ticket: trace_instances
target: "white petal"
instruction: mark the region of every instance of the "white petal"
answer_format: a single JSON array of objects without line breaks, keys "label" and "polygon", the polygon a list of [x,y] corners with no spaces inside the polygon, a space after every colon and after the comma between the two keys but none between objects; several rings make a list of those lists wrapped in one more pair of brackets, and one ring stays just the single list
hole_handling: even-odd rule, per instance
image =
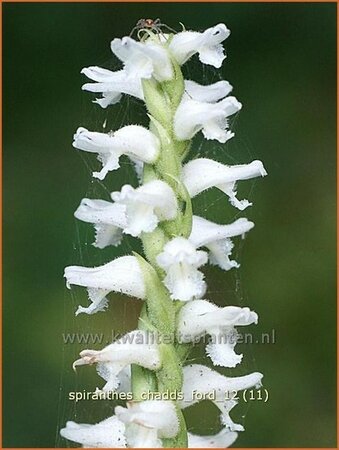
[{"label": "white petal", "polygon": [[[113,291],[136,297],[143,299],[145,298],[145,286],[141,270],[137,260],[134,256],[123,256],[112,261],[102,266],[94,268],[90,268],[79,266],[72,266],[66,267],[64,275],[67,281],[67,286],[74,285],[82,286],[88,288],[90,297],[93,302],[93,298],[96,303],[100,303],[104,298],[107,293]],[[83,308],[80,312],[86,312]]]},{"label": "white petal", "polygon": [[228,97],[216,103],[211,103],[196,101],[184,96],[175,114],[174,121],[174,131],[178,140],[187,140],[192,139],[195,134],[201,130],[206,139],[214,139],[224,143],[235,135],[227,129],[228,127],[227,117],[239,111],[242,107],[241,103],[237,101],[235,97]]},{"label": "white petal", "polygon": [[174,299],[185,301],[200,297],[205,293],[206,285],[203,280],[204,275],[197,269],[208,261],[206,252],[196,250],[193,244],[186,239],[181,237],[177,237],[168,242],[164,247],[163,252],[157,256],[157,261],[160,267],[166,271],[166,275],[164,283],[171,293],[171,298]]},{"label": "white petal", "polygon": [[173,191],[168,184],[160,180],[154,180],[143,185],[135,189],[129,185],[124,185],[120,192],[113,192],[111,195],[113,200],[117,203],[125,206],[127,224],[124,228],[124,232],[133,236],[138,236],[143,232],[150,232],[155,229],[159,221],[175,219],[178,206],[176,197]]},{"label": "white petal", "polygon": [[173,36],[169,48],[179,64],[185,63],[190,57],[196,53],[199,53],[199,58],[203,63],[212,65],[217,68],[221,67],[222,62],[225,57],[223,53],[223,49],[220,43],[224,41],[229,36],[230,32],[224,24],[219,24],[214,27],[208,29],[202,33],[190,31],[184,31]]},{"label": "white petal", "polygon": [[218,433],[214,435],[205,436],[201,436],[190,433],[188,433],[188,448],[227,448],[231,446],[235,441],[237,439],[238,433],[230,431],[226,427]]},{"label": "white petal", "polygon": [[158,370],[161,366],[161,362],[155,335],[141,330],[134,330],[103,349],[99,351],[93,350],[84,350],[80,352],[81,358],[73,363],[73,368],[80,365],[97,364],[97,370],[100,376],[105,379],[106,383],[102,390],[105,391],[113,391],[117,389],[120,382],[119,375],[122,370],[131,364],[136,364],[150,370]]},{"label": "white petal", "polygon": [[185,80],[185,92],[187,96],[193,100],[206,103],[214,103],[222,99],[228,95],[232,91],[232,86],[226,81],[221,81],[214,83],[210,85],[201,85],[193,81],[189,80]]},{"label": "white petal", "polygon": [[113,225],[101,224],[94,224],[95,232],[95,241],[93,244],[96,248],[102,249],[110,245],[117,246],[121,243],[123,236],[121,228]]},{"label": "white petal", "polygon": [[129,37],[125,37],[121,39],[114,39],[111,43],[112,52],[124,63],[124,67],[129,76],[141,78],[150,78],[152,76],[160,82],[170,80],[173,76],[173,71],[169,55],[164,47],[150,40],[143,42],[137,42]]},{"label": "white petal", "polygon": [[105,109],[109,104],[116,104],[120,99],[122,94],[127,94],[143,100],[143,93],[141,83],[141,79],[136,77],[131,79],[124,70],[113,72],[109,70],[98,67],[89,67],[83,69],[81,73],[85,74],[89,78],[97,83],[87,83],[82,86],[82,89],[87,91],[101,93],[103,94],[104,99],[97,99],[95,102],[99,104]]},{"label": "white petal", "polygon": [[159,141],[156,136],[143,127],[136,125],[128,125],[112,133],[107,134],[103,133],[91,132],[84,128],[79,128],[74,136],[73,146],[81,150],[98,153],[98,158],[104,166],[100,172],[94,172],[93,176],[102,180],[108,172],[119,168],[119,159],[122,154],[129,156],[147,163],[154,163],[158,156],[160,147]]},{"label": "white petal", "polygon": [[143,427],[157,430],[157,433],[160,438],[171,438],[176,436],[179,430],[179,422],[174,403],[169,401],[157,400],[147,400],[149,401],[135,402],[129,402],[126,409],[119,406],[115,408],[115,413],[120,420],[126,424],[135,423]]},{"label": "white petal", "polygon": [[124,434],[125,430],[125,425],[116,417],[114,416],[93,425],[87,424],[80,424],[70,421],[66,423],[66,427],[60,430],[61,436],[67,439],[80,444],[84,447],[103,448],[126,448],[126,439]]},{"label": "white petal", "polygon": [[234,424],[229,415],[230,410],[237,404],[237,401],[224,399],[227,392],[231,398],[233,393],[241,390],[260,387],[263,375],[257,372],[245,376],[237,377],[226,377],[211,369],[202,365],[194,364],[184,367],[184,377],[183,390],[184,400],[180,402],[182,409],[201,401],[191,393],[196,391],[204,395],[213,392],[215,395],[215,400],[212,400],[222,413],[221,417],[222,423],[232,431],[242,431],[243,427],[238,424]]},{"label": "white petal", "polygon": [[182,180],[186,187],[191,197],[194,197],[200,193],[212,187],[216,187],[229,196],[231,204],[241,210],[252,204],[245,200],[239,201],[236,197],[235,185],[238,180],[245,180],[268,174],[265,170],[261,161],[255,160],[248,164],[242,165],[227,166],[216,161],[204,158],[199,158],[189,162],[183,167]]},{"label": "white petal", "polygon": [[235,261],[230,260],[233,244],[229,238],[236,236],[243,235],[254,227],[254,223],[249,221],[245,218],[241,218],[228,225],[220,225],[198,216],[193,216],[192,231],[189,240],[198,248],[202,246],[206,246],[210,252],[209,257],[210,262],[217,265],[225,270],[229,270],[234,267],[239,267],[239,264]]}]

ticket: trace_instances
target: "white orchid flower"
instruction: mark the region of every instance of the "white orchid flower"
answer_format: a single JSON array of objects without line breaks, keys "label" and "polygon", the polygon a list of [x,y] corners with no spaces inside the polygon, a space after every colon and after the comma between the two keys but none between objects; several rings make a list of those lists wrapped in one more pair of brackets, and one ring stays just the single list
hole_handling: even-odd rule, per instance
[{"label": "white orchid flower", "polygon": [[127,441],[128,446],[134,448],[163,448],[161,438],[173,438],[178,434],[179,428],[179,423],[174,404],[169,401],[153,400],[138,402],[127,402],[127,409],[120,406],[115,407],[115,413],[119,419],[125,424]]},{"label": "white orchid flower", "polygon": [[117,103],[120,101],[122,94],[130,95],[139,99],[143,100],[143,92],[140,78],[136,77],[133,78],[129,77],[126,71],[122,70],[114,72],[100,67],[94,66],[82,69],[81,73],[82,73],[95,82],[96,83],[87,83],[82,86],[83,90],[95,93],[102,93],[103,97],[95,100],[94,103],[99,104],[102,108],[106,108],[108,105]]},{"label": "white orchid flower", "polygon": [[108,301],[106,295],[112,291],[143,299],[145,298],[145,288],[143,276],[138,262],[136,257],[132,256],[124,256],[115,259],[107,264],[93,268],[78,266],[70,266],[65,268],[64,276],[66,279],[68,289],[72,285],[82,286],[87,288],[89,297],[92,303],[87,307],[79,306],[76,315],[82,313],[93,314],[99,311],[103,311],[107,306]]},{"label": "white orchid flower", "polygon": [[[237,377],[227,377],[203,365],[194,364],[184,367],[184,379],[182,391],[184,398],[180,404],[183,409],[192,405],[200,401],[203,397],[213,392],[213,402],[221,412],[221,420],[222,424],[232,431],[243,431],[244,429],[242,425],[233,422],[229,415],[230,411],[238,402],[232,399],[238,391],[253,388],[259,388],[261,385],[262,374],[258,372],[254,372],[248,375]],[[203,395],[194,395],[195,392]]]},{"label": "white orchid flower", "polygon": [[149,78],[154,77],[157,81],[161,82],[169,80],[174,76],[173,72],[172,65],[168,51],[159,43],[152,39],[148,39],[144,42],[138,42],[128,36],[121,39],[117,38],[111,42],[111,51],[124,63],[124,69],[130,78]]},{"label": "white orchid flower", "polygon": [[119,168],[119,158],[124,154],[134,159],[137,159],[147,163],[154,163],[158,157],[160,146],[158,138],[148,130],[141,126],[135,125],[128,125],[112,133],[101,133],[88,131],[86,128],[79,127],[74,137],[73,146],[78,149],[89,152],[98,154],[98,160],[102,163],[103,167],[100,172],[94,172],[93,177],[103,180],[109,171],[115,170]]},{"label": "white orchid flower", "polygon": [[115,391],[118,387],[120,382],[119,378],[119,374],[123,369],[131,364],[136,364],[150,370],[158,370],[161,366],[161,362],[155,335],[146,331],[140,330],[135,330],[128,333],[113,343],[107,346],[103,349],[99,351],[95,350],[84,350],[80,352],[81,359],[76,360],[73,364],[73,368],[82,365],[86,365],[97,364],[97,372],[106,382],[105,386],[101,389],[105,392],[110,391]]},{"label": "white orchid flower", "polygon": [[111,195],[112,199],[120,206],[124,206],[127,224],[124,228],[124,232],[133,236],[138,236],[143,232],[150,232],[154,230],[160,221],[171,220],[176,217],[178,208],[176,196],[171,187],[166,183],[160,180],[155,180],[144,184],[136,189],[129,185],[124,185],[120,192],[113,192]]},{"label": "white orchid flower", "polygon": [[127,225],[126,221],[125,208],[121,205],[98,199],[90,199],[84,198],[77,209],[74,214],[76,218],[85,222],[94,224],[95,230],[96,232],[94,246],[98,248],[102,249],[109,245],[113,245],[115,246],[119,245],[122,239],[122,229]]},{"label": "white orchid flower", "polygon": [[190,98],[197,101],[207,103],[214,103],[224,98],[232,91],[232,87],[228,81],[222,80],[217,82],[210,85],[202,85],[190,80],[185,80],[185,90],[184,94],[186,98]]},{"label": "white orchid flower", "polygon": [[267,173],[261,161],[255,160],[248,164],[228,166],[213,160],[205,158],[199,158],[189,162],[183,167],[182,176],[182,180],[186,187],[191,197],[194,197],[205,190],[216,187],[225,193],[229,198],[231,204],[240,210],[243,210],[252,204],[246,200],[239,201],[236,196],[236,182],[240,180],[245,180],[267,175]]},{"label": "white orchid flower", "polygon": [[177,61],[180,65],[184,64],[190,57],[198,52],[200,61],[205,64],[211,65],[217,68],[220,68],[225,57],[223,48],[221,44],[230,34],[230,31],[225,24],[219,24],[210,28],[201,33],[192,31],[184,31],[174,35],[170,43],[169,48]]},{"label": "white orchid flower", "polygon": [[95,424],[78,424],[72,421],[68,421],[65,428],[61,429],[60,432],[61,436],[73,442],[78,443],[87,448],[126,448],[125,427],[124,423],[120,421],[117,417],[113,416]]},{"label": "white orchid flower", "polygon": [[205,436],[201,436],[190,433],[188,433],[188,448],[227,448],[231,446],[235,441],[237,439],[238,433],[231,431],[227,428],[223,428],[220,432],[214,435]]},{"label": "white orchid flower", "polygon": [[241,362],[243,355],[239,355],[235,353],[234,348],[237,342],[237,335],[235,327],[256,324],[258,320],[257,314],[246,307],[243,308],[234,306],[219,307],[205,300],[195,300],[189,302],[182,307],[178,316],[178,323],[177,328],[178,340],[184,343],[193,342],[208,333],[211,337],[211,341],[206,347],[206,352],[215,366],[234,367]]},{"label": "white orchid flower", "polygon": [[194,298],[199,298],[205,293],[206,285],[203,279],[203,274],[197,269],[206,263],[208,258],[206,252],[196,250],[195,246],[188,240],[182,237],[176,237],[170,241],[164,246],[163,251],[157,257],[157,262],[159,266],[165,270],[166,274],[164,281],[165,285],[171,293],[171,298],[177,300],[188,301]]},{"label": "white orchid flower", "polygon": [[254,227],[254,223],[249,221],[245,218],[240,218],[230,224],[224,225],[220,225],[198,216],[193,216],[192,229],[189,239],[197,248],[202,247],[206,247],[209,251],[209,260],[211,264],[217,265],[224,270],[228,270],[239,267],[239,264],[235,261],[229,259],[233,248],[233,244],[230,238],[237,236],[242,236]]},{"label": "white orchid flower", "polygon": [[188,95],[184,95],[179,106],[176,111],[174,118],[174,131],[178,140],[189,140],[193,138],[195,134],[201,130],[205,138],[209,140],[216,140],[223,144],[233,137],[234,133],[228,130],[228,122],[227,118],[240,110],[242,106],[240,102],[235,97],[231,96],[225,98],[215,103],[198,101],[190,98]]}]

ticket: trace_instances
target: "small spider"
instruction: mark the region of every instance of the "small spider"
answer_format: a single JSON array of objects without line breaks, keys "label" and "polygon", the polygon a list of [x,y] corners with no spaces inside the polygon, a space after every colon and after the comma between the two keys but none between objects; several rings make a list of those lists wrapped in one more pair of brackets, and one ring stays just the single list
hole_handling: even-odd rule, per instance
[{"label": "small spider", "polygon": [[132,30],[130,34],[130,36],[136,31],[138,31],[138,33],[142,30],[152,30],[156,32],[157,33],[162,33],[162,28],[164,28],[171,32],[177,33],[176,31],[165,24],[163,24],[159,18],[158,18],[154,20],[149,18],[147,19],[140,19]]}]

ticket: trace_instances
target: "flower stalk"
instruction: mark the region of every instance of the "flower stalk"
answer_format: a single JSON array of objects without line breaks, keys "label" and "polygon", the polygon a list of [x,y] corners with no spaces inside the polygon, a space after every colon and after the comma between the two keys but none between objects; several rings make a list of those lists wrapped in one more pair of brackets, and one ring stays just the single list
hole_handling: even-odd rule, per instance
[{"label": "flower stalk", "polygon": [[[66,285],[79,285],[87,288],[91,304],[87,307],[79,306],[77,313],[95,314],[108,306],[107,295],[113,291],[136,297],[144,301],[137,329],[101,350],[83,350],[73,367],[95,364],[99,375],[105,380],[104,391],[118,389],[124,375],[129,381],[134,399],[125,408],[116,407],[114,416],[91,427],[69,421],[61,433],[67,439],[92,447],[218,447],[231,445],[243,427],[233,422],[229,415],[236,402],[222,398],[223,389],[247,389],[260,384],[262,375],[256,372],[243,377],[228,378],[205,366],[198,365],[186,366],[185,362],[195,339],[204,335],[228,338],[238,327],[257,323],[258,315],[249,309],[231,306],[220,308],[203,298],[207,285],[200,268],[209,262],[226,271],[240,266],[230,258],[233,246],[231,238],[244,235],[255,225],[243,217],[228,225],[216,224],[193,214],[191,198],[214,186],[224,192],[233,206],[241,210],[251,205],[247,200],[237,200],[236,181],[267,175],[260,160],[246,165],[229,166],[204,158],[186,161],[194,135],[201,131],[205,138],[224,143],[235,135],[229,128],[228,118],[240,110],[242,105],[229,94],[233,87],[224,80],[206,87],[183,77],[181,66],[196,53],[202,63],[220,67],[225,57],[222,44],[230,32],[223,23],[201,33],[188,31],[167,35],[158,27],[139,30],[140,41],[129,37],[112,40],[111,50],[122,61],[123,67],[118,73],[96,67],[85,68],[82,72],[95,83],[85,83],[83,90],[103,94],[94,101],[104,109],[118,102],[122,95],[131,95],[144,102],[149,119],[149,129],[136,125],[128,125],[108,134],[93,132],[80,127],[74,136],[73,147],[96,154],[103,168],[92,175],[102,181],[119,167],[119,159],[124,154],[142,170],[140,186],[135,187],[125,184],[120,191],[111,193],[111,202],[98,199],[83,199],[75,213],[76,218],[94,225],[96,235],[94,245],[100,249],[110,245],[119,245],[125,233],[140,238],[144,253],[121,257],[96,268],[70,266],[65,269]],[[192,387],[204,393],[217,390],[223,430],[213,436],[198,436],[187,432],[183,409],[197,402],[192,399]],[[209,343],[205,350],[215,366],[232,367],[240,364],[243,356],[234,352],[235,342]],[[151,393],[159,395],[158,400],[147,400],[146,395]],[[170,395],[170,399],[162,400],[162,394]]]}]

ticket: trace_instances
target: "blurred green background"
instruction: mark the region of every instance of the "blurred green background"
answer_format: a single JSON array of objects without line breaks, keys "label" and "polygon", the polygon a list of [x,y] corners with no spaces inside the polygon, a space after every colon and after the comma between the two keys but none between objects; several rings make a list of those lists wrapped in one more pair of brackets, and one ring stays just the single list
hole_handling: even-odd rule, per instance
[{"label": "blurred green background", "polygon": [[[119,189],[123,183],[135,181],[128,161],[102,184],[91,181],[90,170],[97,165],[94,157],[76,152],[71,146],[72,134],[79,125],[100,131],[104,119],[113,128],[129,122],[147,123],[141,104],[130,98],[104,112],[91,102],[91,94],[81,92],[81,68],[91,65],[117,68],[108,47],[112,38],[127,35],[139,18],[157,17],[170,26],[180,30],[179,21],[189,29],[201,30],[223,21],[233,31],[226,43],[228,57],[220,74],[234,85],[234,93],[245,106],[232,125],[237,135],[225,146],[196,139],[191,156],[198,153],[226,163],[244,163],[257,158],[263,161],[270,175],[264,179],[240,184],[241,196],[250,198],[254,204],[245,214],[257,224],[243,243],[237,243],[235,252],[241,264],[240,270],[226,273],[209,266],[205,271],[210,286],[208,298],[218,303],[247,305],[259,312],[260,322],[254,333],[275,331],[275,344],[245,346],[243,367],[231,374],[260,370],[270,395],[268,403],[255,402],[235,408],[233,416],[247,427],[234,446],[241,447],[332,447],[336,445],[336,341],[335,179],[336,170],[336,5],[332,3],[268,4],[255,3],[195,4],[125,4],[121,3],[4,4],[3,9],[3,54],[4,120],[3,124],[4,198],[4,330],[3,380],[4,384],[3,447],[62,447],[71,445],[58,437],[58,429],[68,420],[91,422],[108,417],[114,405],[109,402],[69,402],[68,391],[96,388],[101,382],[94,369],[80,370],[76,376],[70,367],[79,350],[92,345],[81,344],[63,345],[63,332],[120,331],[133,329],[140,306],[138,301],[112,296],[108,313],[74,319],[76,304],[86,304],[86,294],[80,289],[70,293],[64,288],[63,267],[70,264],[96,265],[140,247],[134,239],[127,238],[121,248],[99,251],[90,246],[94,234],[90,226],[76,223],[72,214],[83,196],[106,198],[109,191]],[[195,200],[195,211],[221,223],[233,220],[236,213],[219,191],[212,191]],[[199,433],[214,433],[219,427],[217,409],[206,402],[185,411],[190,428]],[[184,73],[199,81],[210,82],[218,79],[218,72],[203,67],[194,58]],[[200,349],[191,358],[201,362]]]}]

